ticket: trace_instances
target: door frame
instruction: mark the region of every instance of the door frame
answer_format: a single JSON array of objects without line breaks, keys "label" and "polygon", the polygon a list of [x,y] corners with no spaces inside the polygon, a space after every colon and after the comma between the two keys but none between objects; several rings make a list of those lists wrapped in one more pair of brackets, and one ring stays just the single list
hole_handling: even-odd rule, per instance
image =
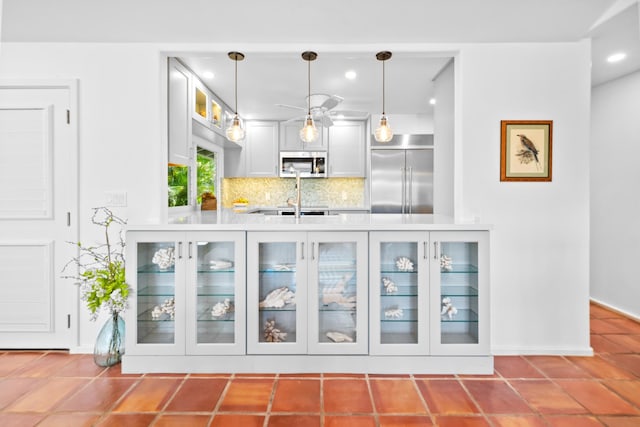
[{"label": "door frame", "polygon": [[[79,221],[78,217],[79,207],[79,173],[78,138],[79,110],[78,91],[79,83],[78,79],[16,79],[0,78],[0,89],[61,89],[68,90],[69,96],[69,108],[68,117],[70,129],[69,154],[71,167],[69,171],[71,186],[69,196],[70,200],[68,210],[70,214],[69,228],[74,241],[79,241]],[[79,302],[78,291],[72,294],[74,300],[70,306],[71,316],[69,342],[65,343],[63,348],[67,348],[72,352],[81,352],[79,339],[80,335],[79,326]],[[57,283],[70,279],[62,279],[59,274],[55,271]],[[53,203],[56,204],[55,193]],[[67,242],[55,242],[61,244]]]}]

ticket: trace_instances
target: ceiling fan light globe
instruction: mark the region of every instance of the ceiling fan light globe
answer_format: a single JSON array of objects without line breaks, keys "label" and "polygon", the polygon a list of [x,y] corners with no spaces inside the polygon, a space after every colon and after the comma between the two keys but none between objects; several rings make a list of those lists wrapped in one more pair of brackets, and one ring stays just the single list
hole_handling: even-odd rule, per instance
[{"label": "ceiling fan light globe", "polygon": [[391,128],[388,123],[388,121],[385,115],[382,115],[378,127],[375,131],[374,135],[377,142],[383,142],[385,143],[390,141],[393,137],[393,132]]},{"label": "ceiling fan light globe", "polygon": [[300,131],[299,136],[302,141],[308,143],[316,141],[318,137],[318,131],[311,115],[307,115],[304,127]]},{"label": "ceiling fan light globe", "polygon": [[226,133],[227,139],[233,142],[239,142],[244,140],[246,134],[241,121],[237,113],[232,120],[230,126],[226,129]]}]

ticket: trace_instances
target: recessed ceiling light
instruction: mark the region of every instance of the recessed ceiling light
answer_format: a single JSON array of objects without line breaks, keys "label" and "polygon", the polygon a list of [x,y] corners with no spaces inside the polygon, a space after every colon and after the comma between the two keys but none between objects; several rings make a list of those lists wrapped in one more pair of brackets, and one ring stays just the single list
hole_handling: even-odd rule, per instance
[{"label": "recessed ceiling light", "polygon": [[204,78],[210,79],[214,78],[214,73],[210,71],[206,71],[202,74]]},{"label": "recessed ceiling light", "polygon": [[431,98],[429,101],[430,106],[431,105],[435,105],[436,104],[436,100],[435,98]]},{"label": "recessed ceiling light", "polygon": [[355,71],[351,70],[350,70],[345,73],[345,78],[350,79],[348,80],[353,80],[357,77],[357,73]]},{"label": "recessed ceiling light", "polygon": [[626,58],[626,53],[621,52],[610,55],[607,59],[607,62],[612,63],[618,62]]}]

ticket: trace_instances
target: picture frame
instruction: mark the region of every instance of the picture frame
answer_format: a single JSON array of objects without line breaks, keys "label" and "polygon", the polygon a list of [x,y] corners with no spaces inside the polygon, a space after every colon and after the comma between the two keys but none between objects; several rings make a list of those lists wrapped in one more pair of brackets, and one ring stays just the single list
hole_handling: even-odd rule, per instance
[{"label": "picture frame", "polygon": [[501,148],[500,171],[500,181],[552,181],[552,132],[553,122],[549,120],[501,120]]}]

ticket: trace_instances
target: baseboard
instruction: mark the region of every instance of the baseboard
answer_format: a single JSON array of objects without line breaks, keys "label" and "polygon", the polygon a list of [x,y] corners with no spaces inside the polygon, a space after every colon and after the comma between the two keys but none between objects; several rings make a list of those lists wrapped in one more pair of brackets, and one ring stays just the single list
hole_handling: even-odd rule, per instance
[{"label": "baseboard", "polygon": [[609,310],[628,318],[637,322],[640,322],[640,317],[637,316],[631,313],[601,301],[594,298],[590,298],[590,301],[595,304]]},{"label": "baseboard", "polygon": [[571,348],[565,347],[527,347],[505,346],[492,346],[492,354],[496,356],[531,355],[569,356],[593,356],[594,353],[592,347],[580,347],[576,348],[572,347]]},{"label": "baseboard", "polygon": [[75,346],[77,347],[73,347],[69,348],[69,353],[72,354],[92,354],[93,352],[93,347],[91,346]]}]

